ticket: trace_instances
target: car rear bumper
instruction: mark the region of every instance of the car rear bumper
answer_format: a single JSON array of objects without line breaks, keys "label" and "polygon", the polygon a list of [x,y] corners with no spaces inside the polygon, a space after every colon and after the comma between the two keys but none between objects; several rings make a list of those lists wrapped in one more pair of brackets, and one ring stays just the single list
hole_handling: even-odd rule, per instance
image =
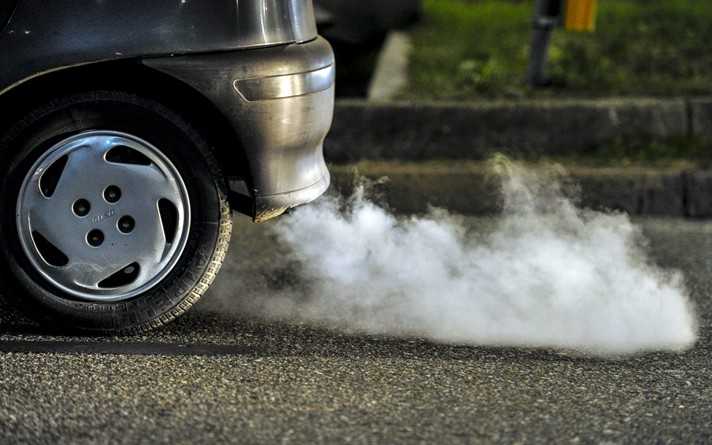
[{"label": "car rear bumper", "polygon": [[145,64],[179,79],[192,86],[213,102],[232,124],[249,166],[248,197],[251,207],[249,211],[256,221],[262,221],[279,215],[288,209],[314,200],[326,191],[330,180],[323,154],[323,143],[332,123],[334,103],[334,57],[330,45],[321,37],[312,42],[251,50],[144,60]]}]

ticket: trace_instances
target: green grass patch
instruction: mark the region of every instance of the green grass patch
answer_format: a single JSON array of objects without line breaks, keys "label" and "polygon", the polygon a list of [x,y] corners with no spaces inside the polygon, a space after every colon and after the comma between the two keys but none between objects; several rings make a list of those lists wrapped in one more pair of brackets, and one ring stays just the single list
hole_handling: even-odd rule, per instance
[{"label": "green grass patch", "polygon": [[549,70],[555,86],[545,89],[530,90],[523,82],[528,62],[533,2],[518,0],[424,0],[425,15],[423,20],[412,32],[414,46],[410,68],[410,86],[401,94],[404,99],[471,100],[486,98],[512,98],[566,95],[590,97],[617,95],[650,95],[659,96],[712,94],[712,51],[708,48],[712,38],[712,0],[600,0],[596,33],[575,33],[557,29],[551,44]]}]

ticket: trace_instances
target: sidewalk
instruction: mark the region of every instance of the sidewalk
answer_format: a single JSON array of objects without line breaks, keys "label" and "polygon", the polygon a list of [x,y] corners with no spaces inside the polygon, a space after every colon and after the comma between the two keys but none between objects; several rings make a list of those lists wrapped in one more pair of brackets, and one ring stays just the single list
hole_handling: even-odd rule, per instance
[{"label": "sidewalk", "polygon": [[712,98],[649,99],[614,98],[599,100],[576,100],[509,102],[489,102],[473,104],[429,103],[377,103],[362,101],[338,101],[334,125],[325,145],[326,158],[331,164],[335,187],[343,193],[349,193],[353,179],[353,166],[358,165],[359,174],[369,178],[389,177],[390,181],[382,186],[384,198],[394,210],[405,213],[424,212],[431,205],[466,214],[486,214],[496,212],[500,203],[496,180],[492,182],[484,161],[495,153],[502,153],[516,160],[532,161],[550,158],[565,158],[572,181],[579,184],[581,204],[586,207],[622,210],[634,215],[661,215],[695,217],[712,217],[712,171],[701,168],[699,163],[678,161],[667,163],[662,167],[624,167],[602,157],[604,167],[587,167],[576,160],[585,159],[602,147],[669,143],[682,140],[693,141],[699,146],[712,145]]}]

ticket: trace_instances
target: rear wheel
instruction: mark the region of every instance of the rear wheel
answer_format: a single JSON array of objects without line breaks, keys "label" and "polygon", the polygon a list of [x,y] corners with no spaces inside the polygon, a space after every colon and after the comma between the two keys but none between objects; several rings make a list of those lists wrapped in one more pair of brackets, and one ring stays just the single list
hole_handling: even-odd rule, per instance
[{"label": "rear wheel", "polygon": [[37,319],[62,326],[100,333],[135,332],[162,325],[188,309],[210,286],[224,258],[231,233],[231,220],[223,178],[206,141],[182,117],[154,101],[124,93],[103,91],[65,97],[38,108],[12,127],[0,144],[0,157],[10,161],[0,166],[0,210],[0,278],[4,292],[30,310]]}]

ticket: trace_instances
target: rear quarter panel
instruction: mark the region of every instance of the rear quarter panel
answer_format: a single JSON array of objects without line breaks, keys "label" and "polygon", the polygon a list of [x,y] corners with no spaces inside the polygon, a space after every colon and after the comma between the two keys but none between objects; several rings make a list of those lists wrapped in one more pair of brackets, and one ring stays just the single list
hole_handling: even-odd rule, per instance
[{"label": "rear quarter panel", "polygon": [[276,45],[311,40],[317,36],[311,0],[209,0],[98,1],[94,0],[20,0],[12,17],[0,35],[0,91],[27,78],[47,71],[75,65],[124,58],[210,52]]},{"label": "rear quarter panel", "polygon": [[17,2],[16,0],[0,0],[0,30],[3,30],[5,25],[10,17],[14,9]]}]

